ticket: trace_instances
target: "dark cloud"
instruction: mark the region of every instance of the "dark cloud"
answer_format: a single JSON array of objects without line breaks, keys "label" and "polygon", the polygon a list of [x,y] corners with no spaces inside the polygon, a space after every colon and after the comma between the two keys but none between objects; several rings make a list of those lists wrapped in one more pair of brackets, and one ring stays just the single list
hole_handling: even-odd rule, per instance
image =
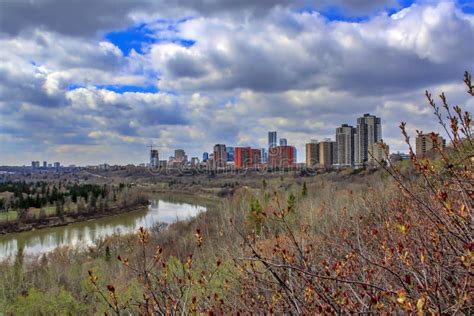
[{"label": "dark cloud", "polygon": [[0,1],[0,30],[10,35],[15,36],[21,32],[26,30],[37,29],[45,29],[68,35],[77,36],[95,35],[99,31],[105,31],[128,26],[132,21],[128,15],[136,9],[147,10],[151,5],[150,1],[103,0],[99,1],[87,0],[86,1],[76,0],[57,1],[53,0],[38,0],[34,1]]},{"label": "dark cloud", "polygon": [[11,36],[16,36],[24,31],[39,29],[44,29],[72,36],[92,36],[109,31],[126,27],[135,22],[134,15],[154,17],[173,17],[178,18],[191,15],[199,15],[208,16],[216,14],[229,16],[238,15],[247,18],[259,18],[273,8],[277,6],[282,7],[323,9],[336,6],[348,14],[368,14],[384,8],[396,6],[396,2],[392,0],[373,1],[369,0],[308,1],[272,0],[194,0],[160,1],[138,0],[103,0],[99,1],[89,0],[84,1],[80,0],[36,0],[32,1],[0,1],[0,31]]}]

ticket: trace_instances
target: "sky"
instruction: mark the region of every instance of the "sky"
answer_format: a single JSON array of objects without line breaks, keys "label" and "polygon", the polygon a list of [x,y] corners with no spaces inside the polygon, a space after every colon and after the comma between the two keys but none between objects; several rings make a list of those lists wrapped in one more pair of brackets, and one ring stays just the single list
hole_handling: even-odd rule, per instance
[{"label": "sky", "polygon": [[404,120],[412,137],[417,130],[441,132],[424,97],[425,89],[437,95],[444,91],[453,105],[459,104],[472,113],[474,101],[466,95],[462,80],[465,69],[474,74],[474,1],[338,0],[299,1],[249,0],[178,0],[174,1],[78,0],[0,1],[0,165],[28,165],[34,160],[83,165],[104,163],[119,164],[147,162],[150,143],[159,147],[161,159],[167,159],[178,148],[183,148],[189,156],[201,157],[218,142],[233,146],[267,147],[267,131],[274,130],[298,149],[298,161],[305,161],[304,144],[313,139],[335,138],[335,128],[344,123],[355,125],[357,117],[369,112],[382,118],[382,136],[392,151],[406,151],[398,126]]}]

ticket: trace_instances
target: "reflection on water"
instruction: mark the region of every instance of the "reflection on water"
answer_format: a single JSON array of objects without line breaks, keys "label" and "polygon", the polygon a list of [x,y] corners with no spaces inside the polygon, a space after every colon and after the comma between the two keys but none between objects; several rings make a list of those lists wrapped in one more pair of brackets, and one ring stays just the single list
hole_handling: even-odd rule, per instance
[{"label": "reflection on water", "polygon": [[192,217],[205,210],[205,207],[186,203],[180,203],[173,200],[153,199],[148,208],[120,215],[77,223],[68,226],[49,228],[35,231],[16,233],[0,236],[0,260],[2,260],[13,257],[19,248],[23,248],[26,255],[38,255],[52,250],[61,246],[83,246],[92,245],[95,240],[117,233],[120,234],[134,232],[141,226],[148,228],[159,222],[170,223]]}]

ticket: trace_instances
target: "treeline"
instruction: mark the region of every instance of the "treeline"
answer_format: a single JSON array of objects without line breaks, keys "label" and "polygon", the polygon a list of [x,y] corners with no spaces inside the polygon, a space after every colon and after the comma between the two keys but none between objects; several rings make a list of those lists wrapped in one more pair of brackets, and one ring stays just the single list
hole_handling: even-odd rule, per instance
[{"label": "treeline", "polygon": [[[111,207],[124,206],[131,205],[131,203],[144,202],[146,197],[137,193],[130,184],[121,183],[118,185],[100,184],[88,184],[72,182],[62,182],[50,183],[42,181],[34,182],[29,183],[25,181],[19,182],[6,182],[0,184],[0,192],[4,197],[0,198],[0,212],[17,211],[17,219],[34,218],[44,218],[51,215],[55,215],[62,216],[66,213],[86,213],[104,211]],[[35,209],[39,210],[38,214],[31,214],[30,209]]]}]

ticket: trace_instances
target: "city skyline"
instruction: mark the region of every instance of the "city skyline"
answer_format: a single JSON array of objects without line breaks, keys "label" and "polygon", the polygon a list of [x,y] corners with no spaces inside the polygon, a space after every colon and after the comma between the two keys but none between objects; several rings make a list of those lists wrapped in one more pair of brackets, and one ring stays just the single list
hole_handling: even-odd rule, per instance
[{"label": "city skyline", "polygon": [[305,145],[312,139],[335,138],[334,130],[344,123],[357,127],[354,119],[368,112],[383,119],[383,139],[393,151],[407,152],[398,126],[401,121],[406,121],[408,131],[414,139],[415,129],[445,134],[425,117],[431,112],[423,93],[427,89],[435,95],[445,91],[451,104],[464,104],[472,112],[474,102],[466,98],[459,75],[472,66],[472,44],[474,40],[474,6],[466,1],[389,1],[365,2],[354,5],[353,1],[321,2],[243,1],[237,6],[221,1],[213,1],[202,6],[193,1],[170,2],[128,1],[120,2],[56,3],[46,0],[29,2],[0,2],[0,120],[0,165],[29,165],[31,161],[60,161],[62,165],[123,164],[149,162],[148,145],[153,142],[166,157],[173,155],[175,149],[184,148],[189,158],[201,157],[204,151],[211,152],[215,144],[267,148],[269,131],[277,131],[279,137],[296,147],[298,162],[305,162]]}]

